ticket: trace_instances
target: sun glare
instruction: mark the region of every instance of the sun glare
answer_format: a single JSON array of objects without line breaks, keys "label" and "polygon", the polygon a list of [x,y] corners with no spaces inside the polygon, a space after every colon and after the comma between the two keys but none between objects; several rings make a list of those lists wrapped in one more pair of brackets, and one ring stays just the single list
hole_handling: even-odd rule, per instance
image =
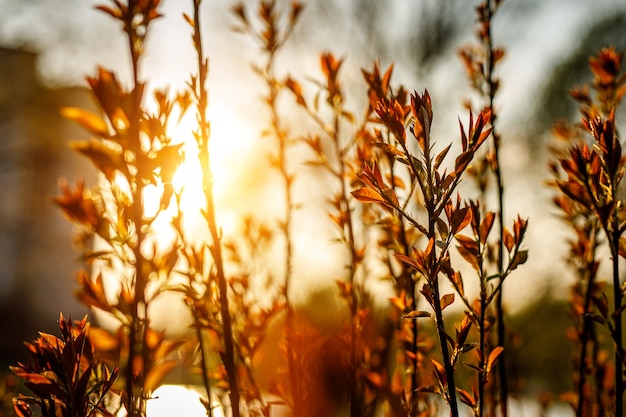
[{"label": "sun glare", "polygon": [[[195,389],[184,386],[176,385],[163,385],[156,390],[153,394],[153,398],[147,402],[147,417],[170,417],[174,416],[195,417],[207,417],[207,412],[200,400],[201,396]],[[220,407],[215,407],[212,411],[213,417],[223,417],[224,413]]]},{"label": "sun glare", "polygon": [[[233,112],[227,109],[214,107],[209,110],[209,116],[211,124],[210,151],[211,172],[213,177],[214,195],[218,202],[223,191],[233,186],[233,181],[236,177],[236,171],[239,167],[233,164],[236,154],[250,145],[251,136],[237,119]],[[196,208],[205,203],[202,195],[202,171],[198,158],[198,150],[193,133],[196,128],[195,114],[187,114],[173,130],[171,134],[175,141],[182,141],[184,145],[185,159],[177,171],[173,179],[174,186],[178,189],[184,188],[190,190],[187,202],[192,208]]]}]

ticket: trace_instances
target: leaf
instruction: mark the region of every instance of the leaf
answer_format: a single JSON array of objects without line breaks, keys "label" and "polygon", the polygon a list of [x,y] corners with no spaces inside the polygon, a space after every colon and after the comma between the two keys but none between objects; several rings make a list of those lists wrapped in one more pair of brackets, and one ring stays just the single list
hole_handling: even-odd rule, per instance
[{"label": "leaf", "polygon": [[367,380],[376,388],[380,388],[384,386],[384,381],[382,376],[377,372],[368,372],[366,376]]},{"label": "leaf", "polygon": [[505,349],[501,346],[496,346],[490,353],[487,361],[486,368],[486,373],[488,374],[499,357],[504,350]]},{"label": "leaf", "polygon": [[145,379],[144,386],[145,392],[151,392],[155,390],[162,382],[167,375],[175,368],[179,365],[179,361],[174,360],[170,360],[158,364],[153,367],[149,372]]},{"label": "leaf", "polygon": [[395,306],[399,311],[403,311],[407,308],[406,297],[406,293],[403,289],[399,297],[390,297],[389,300],[393,306]]},{"label": "leaf", "polygon": [[478,260],[479,253],[478,252],[478,243],[473,239],[467,236],[461,235],[456,235],[455,238],[459,244],[457,247],[459,253],[467,262],[471,264],[476,271],[480,271],[480,266]]},{"label": "leaf", "polygon": [[433,364],[434,368],[435,375],[440,382],[443,388],[447,385],[447,381],[445,369],[444,369],[443,365],[436,360],[435,359],[431,359],[431,363]]},{"label": "leaf", "polygon": [[464,286],[462,277],[460,272],[458,271],[454,271],[454,273],[450,276],[450,280],[451,280],[455,288],[459,293],[461,297],[464,297],[465,293],[464,292]]},{"label": "leaf", "polygon": [[188,14],[184,13],[183,12],[183,17],[186,22],[193,28],[195,27],[195,24],[193,20]]},{"label": "leaf", "polygon": [[97,115],[87,110],[75,107],[62,107],[59,113],[64,117],[80,125],[94,135],[104,137],[109,137],[109,132],[107,124]]},{"label": "leaf", "polygon": [[98,5],[94,7],[99,10],[108,14],[114,18],[119,19],[123,18],[122,17],[122,12],[119,8],[114,9],[110,7],[103,5]]},{"label": "leaf", "polygon": [[472,213],[469,207],[464,207],[457,210],[452,214],[451,219],[451,228],[453,235],[464,229],[471,221],[472,217]]},{"label": "leaf", "polygon": [[105,329],[94,326],[90,328],[89,335],[89,339],[94,348],[99,351],[104,352],[112,351],[118,348],[120,344],[118,338]]},{"label": "leaf", "polygon": [[460,388],[457,388],[457,392],[459,393],[461,402],[462,402],[469,406],[473,408],[475,408],[477,404],[475,398],[468,392]]},{"label": "leaf", "polygon": [[114,179],[114,175],[117,170],[128,177],[129,173],[120,149],[117,149],[102,142],[97,140],[74,142],[70,146],[76,151],[81,153],[86,156],[91,160],[98,170],[102,172],[111,183]]},{"label": "leaf", "polygon": [[399,261],[406,264],[411,267],[419,271],[421,270],[421,266],[412,258],[402,254],[396,253],[394,253],[394,257]]},{"label": "leaf", "polygon": [[352,196],[357,200],[363,203],[381,203],[385,202],[382,196],[376,191],[369,188],[361,188],[351,192]]},{"label": "leaf", "polygon": [[434,166],[435,170],[438,170],[448,153],[452,145],[453,144],[450,144],[437,155],[435,160],[435,164]]},{"label": "leaf", "polygon": [[517,252],[508,268],[510,272],[511,271],[515,270],[518,266],[523,264],[527,261],[528,257],[528,251],[526,250],[522,250]]},{"label": "leaf", "polygon": [[296,98],[296,102],[300,105],[306,107],[306,103],[303,96],[302,89],[299,83],[291,78],[287,78],[285,82],[285,86],[294,94]]},{"label": "leaf", "polygon": [[512,251],[515,244],[514,237],[506,227],[504,228],[503,229],[503,235],[504,245],[509,253]]},{"label": "leaf", "polygon": [[441,309],[442,311],[453,303],[455,299],[455,295],[454,293],[450,293],[442,296],[440,301]]},{"label": "leaf", "polygon": [[422,318],[427,317],[431,317],[431,313],[430,313],[426,311],[418,310],[414,310],[401,316],[403,319]]},{"label": "leaf", "polygon": [[458,176],[462,174],[465,170],[472,160],[474,156],[474,152],[470,150],[471,151],[466,151],[464,152],[456,158],[455,163],[455,172],[456,176]]},{"label": "leaf", "polygon": [[493,226],[496,217],[494,212],[488,212],[485,217],[481,223],[479,230],[479,237],[481,244],[485,244],[488,236]]}]

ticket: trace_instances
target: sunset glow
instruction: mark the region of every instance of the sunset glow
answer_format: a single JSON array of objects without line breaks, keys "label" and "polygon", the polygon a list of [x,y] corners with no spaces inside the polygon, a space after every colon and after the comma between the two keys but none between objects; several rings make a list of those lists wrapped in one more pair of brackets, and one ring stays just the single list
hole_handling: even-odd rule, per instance
[{"label": "sunset glow", "polygon": [[[196,390],[184,386],[174,385],[163,385],[156,390],[153,394],[153,398],[147,402],[147,417],[169,417],[173,416],[200,417],[207,415],[206,409],[200,401],[201,396]],[[219,407],[215,407],[212,411],[213,417],[224,417],[223,411]]]}]

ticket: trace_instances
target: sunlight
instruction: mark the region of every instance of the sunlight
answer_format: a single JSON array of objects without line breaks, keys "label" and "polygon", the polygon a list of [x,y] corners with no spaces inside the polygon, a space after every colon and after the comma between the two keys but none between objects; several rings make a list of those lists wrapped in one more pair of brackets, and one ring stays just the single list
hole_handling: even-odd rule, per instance
[{"label": "sunlight", "polygon": [[[213,107],[208,110],[211,127],[210,147],[211,169],[214,181],[213,192],[217,205],[226,191],[235,186],[241,165],[240,158],[242,151],[249,149],[253,137],[242,124],[232,110],[221,107]],[[183,149],[186,157],[174,176],[173,181],[175,188],[179,190],[183,188],[188,190],[183,209],[196,209],[204,205],[204,197],[202,193],[202,171],[198,158],[198,149],[193,133],[197,129],[195,116],[192,112],[184,116],[179,124],[172,129],[171,136],[176,141],[180,141],[184,143]]]},{"label": "sunlight", "polygon": [[[153,394],[153,398],[147,402],[147,417],[169,417],[174,416],[197,417],[207,416],[206,410],[200,400],[201,396],[195,389],[179,385],[163,385],[156,390]],[[213,417],[223,417],[224,413],[220,407],[214,405],[212,412]]]}]

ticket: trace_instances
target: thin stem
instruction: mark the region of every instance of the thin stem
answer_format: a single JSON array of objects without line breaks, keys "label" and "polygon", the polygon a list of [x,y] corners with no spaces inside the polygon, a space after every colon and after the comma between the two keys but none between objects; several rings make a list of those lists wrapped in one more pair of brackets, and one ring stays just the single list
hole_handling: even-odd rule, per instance
[{"label": "thin stem", "polygon": [[619,245],[620,231],[615,223],[611,240],[611,248],[613,275],[613,281],[614,311],[618,312],[614,316],[614,330],[613,335],[616,346],[614,354],[615,368],[615,416],[623,415],[623,395],[624,391],[623,362],[624,359],[622,355],[623,351],[622,316],[621,308],[623,295],[620,282],[619,267]]},{"label": "thin stem", "polygon": [[358,307],[355,284],[356,264],[356,244],[354,234],[354,229],[352,215],[352,209],[350,205],[349,194],[345,180],[346,168],[344,160],[345,155],[342,153],[339,133],[340,125],[340,113],[339,109],[335,109],[334,123],[333,128],[333,140],[338,161],[338,171],[337,175],[340,184],[341,200],[342,207],[339,209],[345,211],[346,219],[346,234],[348,248],[350,252],[349,265],[349,272],[350,298],[349,302],[350,312],[350,344],[349,348],[350,372],[349,378],[350,382],[350,417],[357,417],[361,415],[360,405],[360,397],[357,385],[358,378],[357,377],[358,368],[357,361],[357,321]]},{"label": "thin stem", "polygon": [[[450,359],[450,355],[446,333],[441,305],[441,299],[438,280],[438,276],[433,276],[430,284],[433,288],[434,308],[436,319],[439,342],[441,349],[443,363],[446,374],[447,386],[447,396],[450,407],[451,417],[458,417],[459,415],[458,404],[456,398],[456,389],[454,377],[454,369]],[[435,268],[434,264],[432,267]]]},{"label": "thin stem", "polygon": [[[140,52],[137,48],[142,41],[134,29],[132,21],[134,17],[133,13],[128,13],[126,22],[128,46],[131,55],[132,75],[132,86],[131,90],[132,104],[129,116],[129,143],[135,156],[136,166],[136,172],[131,184],[132,202],[133,200],[132,218],[137,238],[136,242],[132,247],[134,259],[134,295],[131,307],[131,315],[129,327],[129,346],[128,361],[126,371],[126,392],[128,396],[128,415],[132,417],[145,415],[145,397],[143,379],[144,374],[149,368],[150,361],[148,349],[146,349],[147,305],[145,297],[145,290],[147,283],[147,277],[144,272],[145,258],[140,250],[145,240],[143,194],[144,159],[141,146],[140,135],[141,104],[142,98],[139,80],[139,64]],[[138,356],[142,364],[142,372],[134,372]],[[129,7],[134,7],[131,3]]]},{"label": "thin stem", "polygon": [[[595,226],[591,231],[593,234],[589,236],[590,248],[584,259],[584,264],[581,269],[582,273],[588,275],[583,278],[587,285],[584,292],[583,315],[582,319],[581,338],[578,366],[579,379],[577,388],[578,400],[576,416],[581,417],[584,415],[584,409],[586,404],[584,390],[587,380],[587,351],[589,348],[589,341],[595,342],[593,321],[585,314],[591,312],[593,289],[595,282],[595,270],[592,265],[595,258],[595,250],[597,246],[596,231]],[[595,354],[593,357],[595,363]]]},{"label": "thin stem", "polygon": [[284,297],[286,305],[286,321],[287,333],[286,342],[288,371],[292,397],[292,410],[295,417],[300,416],[304,409],[300,383],[294,347],[295,340],[294,336],[295,332],[294,325],[295,314],[290,295],[292,281],[293,261],[293,245],[291,233],[292,216],[294,208],[293,200],[292,177],[288,169],[287,151],[288,145],[288,137],[280,125],[280,119],[276,103],[278,94],[277,81],[274,76],[273,68],[275,55],[275,51],[269,51],[269,56],[266,71],[266,79],[269,91],[268,101],[271,113],[271,124],[277,140],[278,150],[278,170],[283,183],[285,203],[285,209],[281,226],[285,243]]},{"label": "thin stem", "polygon": [[202,371],[202,376],[203,384],[207,397],[207,405],[208,403],[207,413],[208,417],[213,417],[211,402],[212,401],[210,380],[208,375],[205,348],[203,340],[201,326],[198,319],[198,313],[193,310],[194,325],[197,341],[198,339],[200,354],[200,364]]},{"label": "thin stem", "polygon": [[[428,260],[429,264],[429,274],[428,281],[433,291],[434,310],[436,318],[437,330],[442,356],[443,365],[446,373],[447,397],[450,407],[451,417],[459,417],[458,405],[456,397],[456,388],[454,376],[454,366],[452,363],[450,354],[441,304],[441,298],[438,273],[439,269],[437,259],[437,245],[433,245],[433,249]],[[423,153],[427,178],[426,180],[428,188],[422,190],[425,199],[425,203],[428,213],[428,239],[436,240],[436,223],[437,215],[435,212],[436,203],[434,194],[432,191],[436,185],[433,178],[433,172],[432,161],[430,155],[430,138],[426,137]],[[446,251],[445,247],[441,251]]]},{"label": "thin stem", "polygon": [[[486,365],[487,363],[487,342],[486,315],[488,304],[486,274],[483,265],[483,259],[484,249],[481,244],[480,238],[477,237],[478,251],[481,255],[478,259],[480,287],[480,310],[478,316],[479,340],[479,357],[478,390],[478,416],[483,417],[485,406],[485,388],[487,381]],[[473,312],[475,310],[469,309]]]},{"label": "thin stem", "polygon": [[[499,227],[498,232],[497,268],[503,280],[504,250],[504,187],[501,170],[500,143],[500,137],[496,130],[496,114],[494,110],[494,103],[497,83],[494,77],[495,62],[493,40],[491,30],[491,23],[493,19],[494,7],[491,0],[486,0],[486,10],[485,35],[487,59],[486,77],[490,112],[490,123],[493,128],[492,132],[494,155],[494,172],[496,179]],[[501,354],[497,364],[499,393],[500,393],[499,403],[502,417],[508,417],[508,382],[506,364],[506,330],[504,320],[503,293],[502,287],[496,297],[495,303],[497,318],[497,345],[505,348]]]},{"label": "thin stem", "polygon": [[237,370],[235,361],[233,328],[229,307],[228,287],[223,264],[221,236],[217,226],[213,194],[213,178],[211,166],[209,145],[210,133],[210,125],[206,117],[206,112],[208,104],[208,93],[206,87],[206,80],[208,69],[208,61],[204,58],[200,28],[200,14],[199,9],[201,0],[194,0],[194,32],[193,36],[198,58],[198,87],[196,93],[198,101],[198,118],[199,130],[198,135],[199,157],[203,172],[203,188],[206,206],[205,218],[209,228],[212,243],[209,248],[213,258],[219,293],[224,345],[224,364],[229,382],[231,406],[233,417],[240,417],[240,396],[237,378]]}]

